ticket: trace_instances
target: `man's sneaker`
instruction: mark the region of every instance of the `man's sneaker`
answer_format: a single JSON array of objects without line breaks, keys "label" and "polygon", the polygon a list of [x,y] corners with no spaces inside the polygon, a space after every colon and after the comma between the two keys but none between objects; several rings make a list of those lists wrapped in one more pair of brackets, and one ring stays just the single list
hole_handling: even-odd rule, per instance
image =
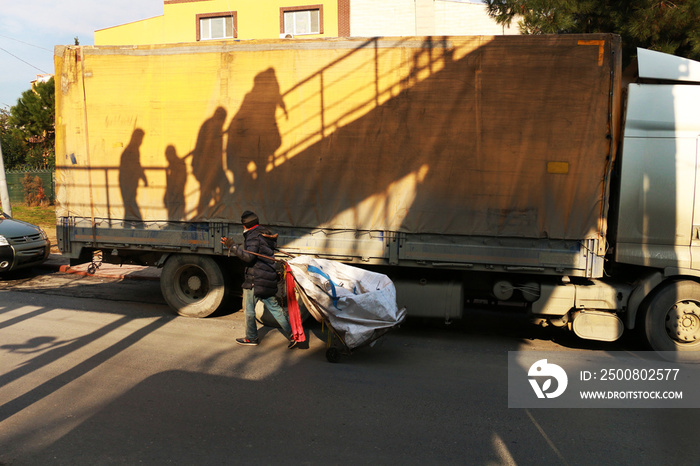
[{"label": "man's sneaker", "polygon": [[288,349],[290,349],[294,348],[297,344],[298,342],[295,340],[290,340],[288,345]]},{"label": "man's sneaker", "polygon": [[255,346],[259,344],[259,340],[257,338],[255,339],[242,338],[238,338],[237,337],[236,342],[241,345],[251,346]]}]

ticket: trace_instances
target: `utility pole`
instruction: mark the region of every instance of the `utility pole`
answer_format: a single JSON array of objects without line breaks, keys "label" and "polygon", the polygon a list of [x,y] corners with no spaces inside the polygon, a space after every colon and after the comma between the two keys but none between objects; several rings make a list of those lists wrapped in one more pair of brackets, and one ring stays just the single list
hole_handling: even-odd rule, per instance
[{"label": "utility pole", "polygon": [[1,143],[0,144],[0,194],[1,210],[8,214],[12,218],[12,212],[7,184],[7,182],[4,165]]}]

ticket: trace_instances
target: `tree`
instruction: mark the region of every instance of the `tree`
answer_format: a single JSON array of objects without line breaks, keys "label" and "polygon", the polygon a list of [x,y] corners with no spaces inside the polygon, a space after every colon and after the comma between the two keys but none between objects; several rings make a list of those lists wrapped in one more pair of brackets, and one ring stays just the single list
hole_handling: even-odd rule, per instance
[{"label": "tree", "polygon": [[510,25],[516,19],[521,32],[528,34],[592,33],[597,32],[616,33],[622,36],[624,63],[629,62],[636,54],[637,47],[660,51],[700,61],[700,0],[678,0],[672,1],[656,0],[486,0],[488,13],[500,24]]},{"label": "tree", "polygon": [[2,149],[4,164],[6,170],[11,170],[21,168],[24,164],[26,149],[25,145],[21,136],[13,131],[13,127],[10,123],[10,111],[4,108],[0,110],[0,145]]},{"label": "tree", "polygon": [[25,165],[44,168],[53,168],[55,164],[54,142],[55,138],[54,121],[55,105],[54,82],[53,76],[48,82],[35,84],[32,89],[24,92],[16,105],[11,108],[9,122],[12,127],[12,133],[23,141],[26,148]]}]

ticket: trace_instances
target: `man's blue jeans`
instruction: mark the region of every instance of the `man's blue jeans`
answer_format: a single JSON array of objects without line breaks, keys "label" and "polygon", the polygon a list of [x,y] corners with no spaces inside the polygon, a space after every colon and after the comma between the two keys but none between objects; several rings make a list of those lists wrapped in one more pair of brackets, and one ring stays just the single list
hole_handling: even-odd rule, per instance
[{"label": "man's blue jeans", "polygon": [[258,334],[256,321],[255,306],[257,301],[262,301],[281,327],[283,332],[287,338],[291,338],[292,332],[289,321],[282,308],[278,302],[275,296],[264,298],[255,297],[253,289],[247,289],[243,288],[243,303],[245,311],[246,331],[246,338],[253,340],[258,339]]}]

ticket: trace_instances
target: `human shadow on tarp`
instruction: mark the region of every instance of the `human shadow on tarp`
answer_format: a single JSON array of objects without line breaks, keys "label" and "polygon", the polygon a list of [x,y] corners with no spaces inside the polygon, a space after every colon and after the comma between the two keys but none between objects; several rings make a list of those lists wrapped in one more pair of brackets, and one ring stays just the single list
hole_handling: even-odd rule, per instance
[{"label": "human shadow on tarp", "polygon": [[203,123],[199,131],[195,147],[192,152],[191,165],[193,174],[199,184],[199,198],[195,215],[195,219],[199,219],[212,216],[210,206],[213,200],[215,211],[217,205],[220,205],[223,197],[229,190],[229,184],[224,171],[222,156],[224,132],[223,128],[228,112],[222,107],[217,107],[212,116]]},{"label": "human shadow on tarp", "polygon": [[139,185],[139,181],[143,180],[144,186],[148,187],[148,182],[143,168],[140,161],[140,147],[143,141],[145,134],[144,130],[137,128],[133,132],[129,143],[122,153],[120,158],[119,173],[119,182],[124,208],[124,215],[125,219],[140,222],[143,217],[137,201],[137,192]]},{"label": "human shadow on tarp", "polygon": [[286,107],[280,91],[280,87],[274,68],[269,68],[255,76],[252,89],[244,97],[240,107],[232,119],[227,130],[227,141],[225,155],[227,168],[233,173],[236,199],[241,206],[254,204],[256,200],[255,193],[261,190],[274,196],[277,194],[266,175],[273,163],[275,154],[282,144],[282,138],[276,117],[276,111],[278,106],[287,114]]},{"label": "human shadow on tarp", "polygon": [[166,159],[168,163],[166,170],[166,183],[165,192],[163,200],[168,214],[168,220],[173,221],[179,221],[185,219],[185,187],[187,176],[187,167],[185,159],[178,156],[174,146],[170,145],[165,150]]}]

